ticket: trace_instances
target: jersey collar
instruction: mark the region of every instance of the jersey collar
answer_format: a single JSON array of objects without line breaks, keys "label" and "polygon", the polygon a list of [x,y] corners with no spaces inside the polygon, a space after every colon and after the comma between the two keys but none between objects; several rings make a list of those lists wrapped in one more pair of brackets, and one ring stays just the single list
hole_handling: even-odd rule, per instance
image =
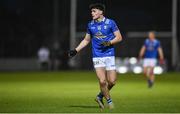
[{"label": "jersey collar", "polygon": [[100,22],[93,20],[96,24],[97,23],[105,22],[105,18],[106,19],[104,16],[103,18]]}]

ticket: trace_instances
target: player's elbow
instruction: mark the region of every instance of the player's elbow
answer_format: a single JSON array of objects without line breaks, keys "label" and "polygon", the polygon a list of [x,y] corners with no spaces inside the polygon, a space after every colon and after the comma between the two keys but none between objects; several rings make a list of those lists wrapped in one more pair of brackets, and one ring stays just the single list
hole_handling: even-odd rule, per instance
[{"label": "player's elbow", "polygon": [[118,36],[117,39],[118,42],[121,42],[122,41],[122,37],[120,36]]},{"label": "player's elbow", "polygon": [[114,33],[116,41],[117,42],[123,41],[122,40],[122,36],[120,32],[121,31],[118,31],[114,32]]}]

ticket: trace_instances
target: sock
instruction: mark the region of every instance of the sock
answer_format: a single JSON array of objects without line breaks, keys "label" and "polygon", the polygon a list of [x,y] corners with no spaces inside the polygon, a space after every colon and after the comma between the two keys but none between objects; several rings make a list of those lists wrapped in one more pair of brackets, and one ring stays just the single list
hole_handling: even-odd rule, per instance
[{"label": "sock", "polygon": [[107,98],[107,103],[110,104],[112,104],[112,99],[110,97],[108,100]]},{"label": "sock", "polygon": [[99,99],[102,99],[104,96],[101,91],[97,96]]},{"label": "sock", "polygon": [[152,87],[153,83],[154,82],[149,79],[148,80],[148,83],[149,87]]}]

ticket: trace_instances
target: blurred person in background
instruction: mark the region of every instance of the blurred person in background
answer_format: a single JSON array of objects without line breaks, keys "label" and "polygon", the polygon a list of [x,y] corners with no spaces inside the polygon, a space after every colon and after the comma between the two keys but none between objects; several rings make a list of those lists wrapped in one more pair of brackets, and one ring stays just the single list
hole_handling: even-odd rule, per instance
[{"label": "blurred person in background", "polygon": [[48,48],[44,46],[42,46],[38,51],[38,61],[40,65],[40,69],[43,70],[49,70],[50,64],[50,59],[49,61],[50,57],[50,52]]},{"label": "blurred person in background", "polygon": [[99,81],[100,91],[98,95],[96,96],[95,100],[98,104],[101,109],[104,109],[103,96],[106,100],[109,108],[110,109],[114,108],[113,102],[110,95],[110,91],[115,84],[117,79],[116,73],[115,62],[115,52],[114,45],[122,40],[122,37],[119,29],[116,24],[114,20],[104,17],[105,10],[105,6],[103,4],[97,3],[95,4],[91,4],[89,8],[90,8],[91,11],[92,21],[89,22],[87,28],[87,32],[84,38],[80,43],[74,50],[70,50],[69,52],[69,56],[72,57],[74,56],[90,43],[91,40],[92,46],[92,53],[93,57],[92,59],[97,77]]},{"label": "blurred person in background", "polygon": [[155,33],[154,31],[150,31],[148,34],[148,38],[145,40],[144,44],[141,49],[139,55],[139,59],[142,59],[144,56],[143,65],[143,69],[145,77],[147,78],[148,86],[150,89],[153,85],[155,80],[154,70],[154,66],[155,67],[157,63],[157,58],[159,53],[159,63],[162,64],[164,63],[164,56],[162,48],[159,40],[156,39]]}]

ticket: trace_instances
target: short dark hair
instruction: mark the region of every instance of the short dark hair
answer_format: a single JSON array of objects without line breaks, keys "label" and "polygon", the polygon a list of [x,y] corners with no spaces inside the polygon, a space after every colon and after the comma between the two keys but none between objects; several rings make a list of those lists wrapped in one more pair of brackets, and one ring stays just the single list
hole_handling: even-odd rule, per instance
[{"label": "short dark hair", "polygon": [[92,4],[88,7],[91,9],[98,9],[104,12],[103,13],[104,15],[105,11],[105,5],[100,3],[94,3],[96,4]]},{"label": "short dark hair", "polygon": [[158,32],[151,30],[153,31],[149,31],[148,34],[153,33],[155,36],[157,33]]}]

